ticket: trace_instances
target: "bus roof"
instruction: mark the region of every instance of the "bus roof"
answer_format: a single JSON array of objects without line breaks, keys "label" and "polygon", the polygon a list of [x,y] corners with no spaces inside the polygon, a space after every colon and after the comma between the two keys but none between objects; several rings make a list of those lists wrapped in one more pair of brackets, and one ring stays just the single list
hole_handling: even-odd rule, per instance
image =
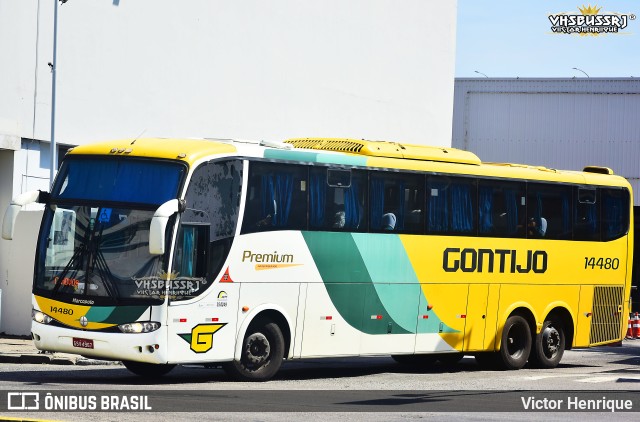
[{"label": "bus roof", "polygon": [[451,148],[406,144],[394,142],[361,140],[338,138],[300,138],[298,139],[290,139],[283,142],[293,145],[296,148],[353,153],[357,154],[377,157],[398,158],[479,165],[481,161],[476,155],[468,151]]},{"label": "bus roof", "polygon": [[68,152],[72,155],[105,155],[173,159],[192,165],[201,160],[218,155],[234,155],[281,160],[343,165],[452,173],[463,175],[481,175],[519,179],[609,185],[625,185],[629,184],[624,178],[614,175],[611,170],[603,167],[586,167],[584,171],[559,170],[538,166],[520,164],[483,162],[473,153],[453,148],[406,144],[393,142],[361,140],[342,138],[298,138],[277,142],[234,140],[230,139],[152,138],[140,138],[109,141],[78,146]]},{"label": "bus roof", "polygon": [[69,151],[69,154],[127,156],[153,158],[172,159],[183,161],[191,165],[196,161],[207,156],[237,152],[237,148],[230,142],[213,142],[209,140],[200,139],[142,138],[140,139],[128,139],[109,141],[78,146]]}]

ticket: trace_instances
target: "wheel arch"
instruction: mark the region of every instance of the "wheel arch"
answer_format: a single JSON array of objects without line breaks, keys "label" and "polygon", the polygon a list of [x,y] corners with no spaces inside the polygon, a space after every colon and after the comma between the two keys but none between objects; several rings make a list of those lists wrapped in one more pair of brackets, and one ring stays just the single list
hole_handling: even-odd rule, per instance
[{"label": "wheel arch", "polygon": [[575,324],[572,314],[568,308],[564,304],[559,304],[554,307],[547,313],[543,321],[552,319],[561,322],[565,337],[565,350],[570,350],[573,343]]},{"label": "wheel arch", "polygon": [[234,355],[234,360],[240,360],[243,341],[248,329],[254,324],[265,320],[273,322],[279,326],[285,341],[285,359],[289,357],[291,353],[292,343],[292,325],[291,320],[284,309],[276,305],[271,305],[265,304],[255,308],[245,317],[240,326],[237,333]]},{"label": "wheel arch", "polygon": [[531,308],[525,304],[515,304],[509,311],[504,314],[500,324],[498,332],[496,334],[496,341],[495,350],[500,350],[501,344],[502,333],[506,322],[509,317],[516,315],[523,317],[527,322],[530,328],[532,334],[532,338],[535,338],[536,332],[536,318],[535,314]]}]

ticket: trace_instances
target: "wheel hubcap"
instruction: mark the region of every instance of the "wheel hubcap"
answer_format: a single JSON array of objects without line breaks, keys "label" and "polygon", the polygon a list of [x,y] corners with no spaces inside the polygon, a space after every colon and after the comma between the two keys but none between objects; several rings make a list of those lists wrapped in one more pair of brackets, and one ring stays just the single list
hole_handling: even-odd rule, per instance
[{"label": "wheel hubcap", "polygon": [[245,356],[248,364],[255,366],[260,366],[267,362],[270,354],[270,347],[268,339],[261,333],[254,333],[249,336],[245,344]]},{"label": "wheel hubcap", "polygon": [[514,326],[509,331],[507,349],[509,353],[513,358],[518,359],[523,353],[524,341],[524,337],[521,331],[522,327]]},{"label": "wheel hubcap", "polygon": [[553,357],[558,351],[559,346],[560,342],[560,335],[558,331],[552,326],[548,326],[543,330],[542,337],[542,345],[544,349],[545,354],[549,357]]}]

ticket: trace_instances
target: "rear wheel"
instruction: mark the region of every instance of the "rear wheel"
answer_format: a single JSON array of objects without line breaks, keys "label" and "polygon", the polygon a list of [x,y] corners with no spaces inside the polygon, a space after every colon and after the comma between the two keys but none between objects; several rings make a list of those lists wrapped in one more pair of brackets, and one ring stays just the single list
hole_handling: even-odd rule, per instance
[{"label": "rear wheel", "polygon": [[501,340],[501,345],[499,353],[500,363],[503,368],[510,370],[522,368],[527,362],[531,351],[532,342],[531,331],[529,325],[525,319],[518,315],[512,315],[507,320],[503,328]]},{"label": "rear wheel", "polygon": [[565,348],[565,336],[562,324],[560,322],[552,320],[546,320],[543,324],[541,331],[535,338],[535,344],[530,359],[532,366],[546,369],[555,368],[559,363],[563,355]]},{"label": "rear wheel", "polygon": [[159,377],[163,376],[172,370],[177,365],[169,364],[154,364],[141,362],[129,361],[122,361],[123,365],[131,372],[137,375],[148,378]]},{"label": "rear wheel", "polygon": [[248,329],[243,342],[240,361],[236,361],[228,362],[223,365],[224,370],[233,378],[240,381],[265,381],[270,379],[274,376],[281,366],[284,355],[285,344],[283,335],[278,325],[272,322],[264,322],[256,321]]}]

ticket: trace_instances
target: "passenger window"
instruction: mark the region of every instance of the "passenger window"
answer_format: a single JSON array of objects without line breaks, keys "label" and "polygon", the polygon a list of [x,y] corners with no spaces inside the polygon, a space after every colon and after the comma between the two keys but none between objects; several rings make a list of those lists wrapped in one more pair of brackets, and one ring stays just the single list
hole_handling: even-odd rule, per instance
[{"label": "passenger window", "polygon": [[524,183],[510,182],[506,182],[498,180],[481,180],[478,187],[479,233],[481,236],[504,237],[524,237],[525,230],[524,229],[526,217],[525,198],[526,187]]},{"label": "passenger window", "polygon": [[577,194],[577,202],[575,205],[575,211],[573,235],[573,240],[596,241],[600,240],[600,202],[597,198],[598,191],[594,188],[576,188]]},{"label": "passenger window", "polygon": [[244,233],[273,230],[306,230],[307,204],[307,167],[303,166],[261,162],[252,162],[250,165],[249,180],[242,231]]},{"label": "passenger window", "polygon": [[572,239],[572,189],[568,186],[539,183],[528,183],[527,206],[527,224],[526,229],[528,238],[567,239]]},{"label": "passenger window", "polygon": [[601,235],[603,241],[609,241],[620,237],[628,232],[629,224],[629,192],[625,189],[604,188],[601,190],[602,206],[602,231]]},{"label": "passenger window", "polygon": [[468,234],[472,235],[476,233],[476,184],[474,180],[464,178],[443,176],[429,176],[427,179],[426,202],[427,216],[426,214],[427,233],[452,234]]},{"label": "passenger window", "polygon": [[349,180],[348,187],[335,185],[331,186],[328,182],[328,172],[337,174],[325,167],[310,168],[309,191],[309,229],[322,230],[349,231],[366,231],[367,227],[366,214],[367,180],[367,172],[358,170],[347,170],[351,173],[348,179],[342,170],[341,179],[345,182]]},{"label": "passenger window", "polygon": [[370,173],[370,232],[385,232],[414,233],[418,234],[423,232],[424,210],[424,177],[416,174],[397,174],[379,171]]}]

